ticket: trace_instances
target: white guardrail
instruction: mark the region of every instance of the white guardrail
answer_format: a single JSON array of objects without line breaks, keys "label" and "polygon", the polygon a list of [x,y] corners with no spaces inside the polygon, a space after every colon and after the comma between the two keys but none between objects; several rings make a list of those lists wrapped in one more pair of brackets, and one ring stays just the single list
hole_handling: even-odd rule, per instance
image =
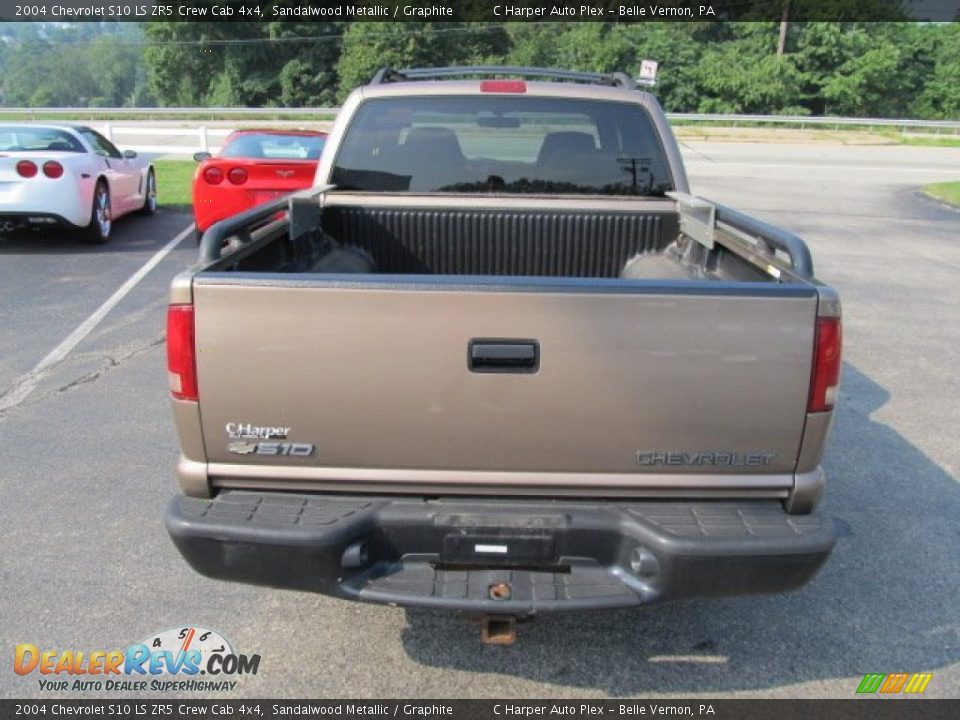
[{"label": "white guardrail", "polygon": [[[339,109],[335,107],[315,108],[34,108],[0,108],[0,122],[7,116],[26,117],[39,122],[51,116],[81,121],[87,120],[118,145],[141,152],[186,155],[199,151],[216,151],[223,138],[235,129],[236,117],[254,123],[259,116],[282,120],[286,123],[321,123],[326,125]],[[788,125],[802,128],[833,129],[852,127],[930,134],[960,135],[960,120],[932,120],[732,114],[668,113],[668,119],[678,124],[694,124],[734,126],[743,125]],[[309,120],[309,116],[319,116],[316,121]],[[165,123],[152,126],[153,121]],[[136,142],[141,136],[146,142]]]},{"label": "white guardrail", "polygon": [[162,108],[84,108],[80,107],[54,108],[30,108],[0,107],[0,115],[25,115],[32,119],[41,119],[51,115],[64,116],[74,116],[76,120],[102,117],[135,116],[147,119],[156,119],[167,118],[175,121],[177,116],[201,117],[208,119],[235,116],[272,116],[317,114],[322,115],[336,115],[339,111],[339,107],[281,108],[206,108],[199,107],[173,108],[168,107]]},{"label": "white guardrail", "polygon": [[[93,122],[92,126],[103,134],[110,140],[123,148],[145,153],[182,154],[189,155],[199,151],[216,152],[220,149],[220,141],[236,129],[225,127],[208,127],[204,125],[194,128],[123,126]],[[163,144],[147,144],[129,140],[129,136],[145,136],[154,140],[163,139]],[[171,139],[182,137],[191,138],[185,144],[166,142]]]},{"label": "white guardrail", "polygon": [[739,124],[782,124],[797,125],[801,127],[831,128],[838,129],[845,126],[900,129],[902,133],[908,130],[938,133],[944,131],[954,134],[960,133],[960,120],[930,120],[875,118],[861,118],[818,116],[790,116],[772,115],[668,113],[668,118],[672,121],[704,123]]}]

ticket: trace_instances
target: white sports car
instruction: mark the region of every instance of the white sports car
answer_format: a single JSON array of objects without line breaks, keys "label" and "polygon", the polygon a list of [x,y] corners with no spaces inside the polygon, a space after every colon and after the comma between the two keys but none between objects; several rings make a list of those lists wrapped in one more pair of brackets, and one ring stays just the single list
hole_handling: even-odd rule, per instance
[{"label": "white sports car", "polygon": [[0,235],[22,228],[42,228],[63,227],[79,229],[87,242],[102,243],[109,239],[113,221],[120,216],[136,211],[153,214],[157,207],[156,177],[152,165],[132,151],[121,152],[105,137],[89,127],[60,124],[0,123]]}]

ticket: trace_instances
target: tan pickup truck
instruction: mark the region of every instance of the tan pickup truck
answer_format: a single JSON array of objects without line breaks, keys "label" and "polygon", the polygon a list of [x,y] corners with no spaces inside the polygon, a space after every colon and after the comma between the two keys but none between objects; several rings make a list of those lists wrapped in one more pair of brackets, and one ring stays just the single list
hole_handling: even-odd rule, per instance
[{"label": "tan pickup truck", "polygon": [[684,598],[792,589],[811,578],[834,546],[834,525],[814,511],[825,484],[820,459],[831,421],[840,368],[840,306],[837,293],[816,279],[806,245],[792,234],[690,194],[678,147],[659,104],[625,77],[513,67],[383,71],[346,100],[324,148],[314,188],[216,224],[203,237],[199,264],[171,284],[167,343],[173,409],[182,449],[177,471],[182,491],[169,505],[166,527],[190,565],[213,578],[314,591],[364,601],[467,610],[510,618],[542,612],[636,606]]}]

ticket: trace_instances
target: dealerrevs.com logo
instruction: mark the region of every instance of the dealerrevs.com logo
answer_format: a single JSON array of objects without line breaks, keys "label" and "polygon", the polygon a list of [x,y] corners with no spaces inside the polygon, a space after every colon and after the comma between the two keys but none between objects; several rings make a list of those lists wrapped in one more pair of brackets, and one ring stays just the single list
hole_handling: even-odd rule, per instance
[{"label": "dealerrevs.com logo", "polygon": [[165,692],[182,691],[233,691],[239,682],[234,677],[257,674],[261,659],[259,654],[248,655],[235,653],[230,643],[219,633],[202,627],[188,626],[155,633],[123,650],[70,650],[42,649],[31,643],[18,644],[15,649],[14,672],[22,676],[36,676],[41,691],[111,691],[124,692],[153,690]]}]

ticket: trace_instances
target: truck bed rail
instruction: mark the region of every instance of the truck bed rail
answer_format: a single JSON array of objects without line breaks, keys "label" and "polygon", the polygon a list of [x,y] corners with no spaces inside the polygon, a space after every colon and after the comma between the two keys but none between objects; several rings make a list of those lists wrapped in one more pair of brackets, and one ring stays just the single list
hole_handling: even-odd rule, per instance
[{"label": "truck bed rail", "polygon": [[792,271],[806,279],[812,279],[814,275],[812,256],[807,245],[799,236],[725,206],[715,203],[716,211],[716,220],[752,237],[761,241],[773,250],[780,250],[789,256]]},{"label": "truck bed rail", "polygon": [[[235,236],[243,243],[250,242],[252,231],[267,224],[272,217],[281,212],[287,212],[291,224],[290,231],[294,238],[314,226],[319,219],[319,196],[334,186],[322,186],[284,196],[214,224],[203,235],[200,248],[200,261],[211,262],[219,259],[226,240]],[[780,250],[788,256],[793,272],[806,279],[812,279],[814,275],[813,261],[808,246],[799,236],[720,204],[713,203],[716,209],[716,221],[762,242],[772,251]]]},{"label": "truck bed rail", "polygon": [[293,238],[302,234],[304,224],[307,230],[311,229],[319,219],[319,196],[334,186],[320,186],[282,196],[216,223],[205,232],[200,243],[200,262],[211,262],[220,258],[224,245],[229,238],[236,237],[243,243],[249,242],[253,231],[266,225],[272,217],[282,212],[286,212],[291,224],[290,234]]}]

